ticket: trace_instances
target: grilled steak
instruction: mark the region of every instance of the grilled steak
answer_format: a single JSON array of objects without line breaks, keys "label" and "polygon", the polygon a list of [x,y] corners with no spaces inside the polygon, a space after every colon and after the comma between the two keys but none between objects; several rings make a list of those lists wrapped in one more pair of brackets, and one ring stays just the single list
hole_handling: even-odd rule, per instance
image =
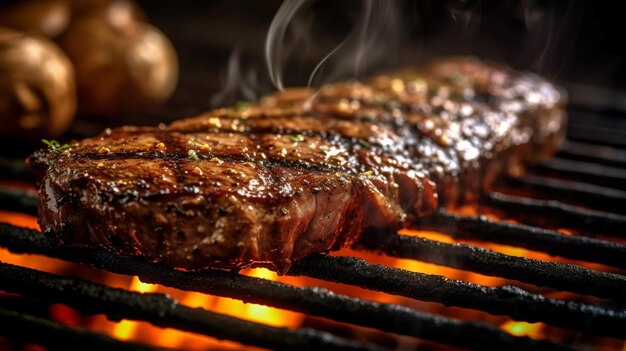
[{"label": "grilled steak", "polygon": [[519,172],[525,163],[536,162],[550,155],[557,146],[564,130],[563,96],[555,87],[541,78],[470,58],[451,58],[418,68],[373,77],[363,83],[347,82],[327,86],[318,90],[292,89],[270,95],[255,104],[220,109],[160,127],[124,127],[106,131],[99,136],[72,143],[69,150],[39,150],[29,160],[40,182],[40,225],[50,238],[65,245],[99,246],[124,254],[140,255],[183,269],[199,269],[209,267],[238,268],[254,263],[285,271],[293,260],[315,253],[337,249],[353,243],[367,230],[392,230],[411,225],[414,219],[432,212],[438,205],[452,207],[472,200],[503,171]]}]

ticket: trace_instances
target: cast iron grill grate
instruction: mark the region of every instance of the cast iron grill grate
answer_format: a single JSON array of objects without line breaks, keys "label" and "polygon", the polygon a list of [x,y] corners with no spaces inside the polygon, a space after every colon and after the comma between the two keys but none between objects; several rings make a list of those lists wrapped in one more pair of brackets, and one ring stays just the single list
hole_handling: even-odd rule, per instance
[{"label": "cast iron grill grate", "polygon": [[[569,130],[574,131],[556,158],[521,177],[505,179],[497,191],[483,195],[478,205],[520,222],[514,223],[441,211],[420,221],[420,228],[436,231],[452,238],[520,247],[572,260],[603,264],[612,272],[586,268],[580,265],[511,256],[472,244],[452,244],[406,235],[368,236],[356,245],[355,249],[394,257],[421,261],[548,288],[602,299],[600,304],[545,297],[512,285],[492,287],[367,262],[356,257],[315,255],[295,263],[287,274],[315,278],[424,301],[436,302],[510,317],[518,321],[537,322],[596,336],[626,339],[626,246],[623,241],[626,227],[625,151],[611,138],[585,138],[585,125],[572,118]],[[134,257],[121,257],[97,250],[55,248],[37,231],[0,223],[0,246],[15,253],[38,254],[86,265],[125,275],[139,276],[144,282],[261,304],[400,335],[409,336],[457,347],[476,349],[496,348],[511,350],[574,350],[577,346],[511,335],[488,323],[460,320],[388,303],[380,303],[338,294],[321,287],[300,287],[225,271],[182,272]],[[130,319],[272,349],[382,350],[383,346],[333,335],[320,330],[278,328],[180,304],[163,294],[131,292],[72,277],[62,276],[0,262],[0,290],[46,303],[62,303],[84,314],[103,314],[113,320]],[[116,340],[104,335],[68,326],[2,306],[0,310],[0,333],[12,339],[38,343],[53,349],[63,347],[68,338],[93,349],[147,350],[153,347]],[[6,187],[0,189],[0,209],[31,214],[37,212],[37,197],[28,191]],[[4,159],[0,164],[2,178],[23,178],[27,174],[19,164]],[[576,235],[563,234],[558,228],[576,229]],[[507,190],[525,188],[523,196]]]}]

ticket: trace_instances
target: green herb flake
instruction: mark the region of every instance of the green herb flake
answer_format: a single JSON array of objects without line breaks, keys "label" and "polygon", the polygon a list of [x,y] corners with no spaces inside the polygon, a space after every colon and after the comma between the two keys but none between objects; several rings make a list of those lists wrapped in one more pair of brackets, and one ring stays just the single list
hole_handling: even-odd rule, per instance
[{"label": "green herb flake", "polygon": [[358,139],[357,142],[362,146],[368,149],[370,149],[374,146],[371,143],[366,140],[362,139]]},{"label": "green herb flake", "polygon": [[304,141],[304,137],[302,135],[298,134],[297,135],[293,135],[289,136],[289,138],[292,142],[296,143]]},{"label": "green herb flake", "polygon": [[249,108],[250,106],[251,105],[247,102],[243,101],[237,101],[234,106],[237,111],[241,111]]},{"label": "green herb flake", "polygon": [[68,144],[61,144],[57,141],[56,140],[52,140],[42,139],[41,142],[46,145],[47,145],[48,149],[53,152],[57,152],[66,151],[70,149],[72,147]]},{"label": "green herb flake", "polygon": [[358,118],[365,121],[369,122],[374,121],[375,117],[375,115],[374,111],[370,111],[367,111],[360,115],[359,116]]},{"label": "green herb flake", "polygon": [[466,86],[470,84],[469,78],[466,76],[459,74],[452,74],[452,75],[448,77],[449,82],[455,85],[460,86]]},{"label": "green herb flake", "polygon": [[382,96],[376,96],[371,99],[371,103],[375,105],[385,105],[389,100],[389,98]]},{"label": "green herb flake", "polygon": [[330,151],[331,150],[327,147],[325,146],[321,146],[323,147],[320,147],[320,152],[327,156],[329,155]]},{"label": "green herb flake", "polygon": [[389,109],[400,109],[402,108],[402,104],[400,102],[396,101],[391,101],[387,103],[386,107]]},{"label": "green herb flake", "polygon": [[449,97],[451,100],[458,101],[464,100],[464,96],[462,92],[459,90],[454,89],[450,94]]},{"label": "green herb flake", "polygon": [[199,158],[196,151],[194,150],[189,150],[188,153],[188,158],[194,161],[200,160],[199,159]]}]

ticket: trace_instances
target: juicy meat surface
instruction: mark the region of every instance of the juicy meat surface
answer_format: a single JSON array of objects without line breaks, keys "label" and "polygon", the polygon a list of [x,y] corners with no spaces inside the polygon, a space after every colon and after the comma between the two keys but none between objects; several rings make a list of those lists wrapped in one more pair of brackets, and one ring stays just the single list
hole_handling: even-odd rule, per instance
[{"label": "juicy meat surface", "polygon": [[67,245],[98,246],[123,254],[141,255],[182,269],[239,268],[254,263],[285,271],[292,261],[314,253],[342,248],[356,241],[366,230],[394,230],[407,226],[441,206],[451,207],[470,202],[502,172],[519,173],[525,163],[541,161],[552,154],[558,146],[564,130],[564,94],[542,78],[471,58],[448,58],[417,68],[375,76],[364,82],[345,82],[314,89],[290,89],[267,96],[256,103],[220,109],[160,127],[125,127],[108,130],[95,137],[72,143],[69,150],[39,150],[28,161],[35,171],[40,187],[40,224],[43,231],[56,242]]}]

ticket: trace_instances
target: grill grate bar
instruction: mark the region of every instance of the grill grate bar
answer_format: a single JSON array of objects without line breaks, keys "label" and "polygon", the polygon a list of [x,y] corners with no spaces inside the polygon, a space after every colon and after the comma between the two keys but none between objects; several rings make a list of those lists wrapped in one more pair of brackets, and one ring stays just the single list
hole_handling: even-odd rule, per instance
[{"label": "grill grate bar", "polygon": [[248,321],[198,308],[191,308],[180,304],[166,295],[155,293],[138,293],[117,289],[75,278],[69,278],[0,262],[0,289],[51,303],[62,303],[88,314],[102,313],[113,319],[128,319],[146,321],[161,327],[171,327],[181,330],[208,335],[252,345],[274,349],[327,350],[384,350],[372,344],[365,344],[337,337],[331,334],[311,329],[296,330],[285,328],[279,328]]},{"label": "grill grate bar", "polygon": [[537,294],[533,294],[514,286],[491,287],[445,278],[441,276],[413,272],[377,264],[371,264],[357,258],[341,256],[325,256],[317,254],[295,261],[287,275],[304,275],[337,283],[354,285],[369,289],[425,301],[437,302],[449,306],[455,306],[473,309],[496,315],[507,315],[514,319],[533,323],[540,322],[563,328],[582,331],[600,336],[623,338],[626,327],[626,310],[622,309],[618,310],[564,300],[551,299]]},{"label": "grill grate bar", "polygon": [[465,322],[427,313],[420,312],[397,305],[372,302],[340,295],[318,287],[305,288],[218,270],[207,270],[200,272],[185,272],[171,269],[165,265],[148,262],[137,257],[126,257],[110,254],[100,250],[95,251],[64,249],[53,247],[41,234],[34,231],[0,223],[0,245],[18,253],[28,253],[41,254],[98,267],[120,274],[141,276],[143,281],[189,291],[194,291],[238,299],[251,303],[263,304],[381,330],[420,338],[449,345],[480,350],[495,346],[508,350],[555,349],[551,343],[538,341],[523,337],[516,337],[506,333],[497,328],[478,322]]},{"label": "grill grate bar", "polygon": [[163,350],[144,345],[128,342],[116,340],[104,334],[91,332],[83,329],[70,327],[61,324],[50,320],[4,309],[0,309],[0,334],[15,340],[20,340],[30,343],[36,343],[49,348],[51,350],[81,349],[93,351],[108,351],[112,350],[129,351],[150,351]]},{"label": "grill grate bar", "polygon": [[481,202],[486,205],[505,211],[507,215],[519,220],[537,225],[544,226],[548,224],[556,227],[575,228],[585,233],[593,232],[618,237],[626,237],[626,216],[617,214],[580,208],[554,200],[542,200],[515,196],[496,192],[492,192],[481,196]]},{"label": "grill grate bar", "polygon": [[549,194],[549,198],[559,198],[568,199],[587,204],[590,206],[597,207],[604,209],[610,208],[617,211],[624,211],[626,208],[626,191],[591,184],[572,181],[565,181],[553,178],[549,178],[536,176],[524,176],[517,178],[506,177],[505,184],[515,188],[523,188],[541,194]]},{"label": "grill grate bar", "polygon": [[587,237],[567,235],[554,231],[526,225],[492,221],[484,217],[463,216],[449,213],[443,209],[436,213],[419,221],[418,228],[425,230],[434,230],[445,234],[457,239],[464,239],[483,240],[495,243],[510,245],[543,252],[561,257],[598,263],[626,270],[626,245]]},{"label": "grill grate bar", "polygon": [[596,126],[582,125],[570,123],[567,128],[567,137],[572,140],[620,148],[626,148],[626,133],[610,128],[598,127]]},{"label": "grill grate bar", "polygon": [[605,165],[620,168],[626,168],[626,151],[610,147],[567,140],[562,146],[558,156],[565,158]]},{"label": "grill grate bar", "polygon": [[380,252],[396,257],[413,259],[475,272],[491,276],[502,277],[536,285],[548,287],[563,291],[567,291],[600,297],[622,302],[626,301],[626,276],[596,271],[575,265],[543,261],[539,260],[506,255],[484,248],[462,244],[451,244],[439,242],[423,238],[400,235],[368,235],[361,240],[358,245],[371,251]]},{"label": "grill grate bar", "polygon": [[584,181],[623,190],[624,184],[626,180],[626,169],[617,168],[613,167],[600,165],[583,161],[569,160],[561,158],[553,158],[548,161],[534,168],[534,170],[547,173],[551,176],[553,175],[560,176],[565,176],[569,179],[575,179],[578,181]]},{"label": "grill grate bar", "polygon": [[33,174],[30,168],[25,165],[24,159],[0,158],[0,176],[4,179],[12,179],[24,181],[33,179]]},{"label": "grill grate bar", "polygon": [[295,262],[288,274],[293,275],[304,275],[337,283],[355,285],[369,289],[420,300],[442,303],[446,306],[455,306],[483,311],[495,315],[507,315],[514,319],[533,323],[540,322],[563,328],[582,331],[596,335],[623,338],[626,325],[626,310],[618,310],[570,301],[552,299],[536,294],[532,294],[520,288],[513,286],[489,287],[461,281],[449,279],[439,276],[413,272],[377,264],[371,264],[354,257],[313,255]]},{"label": "grill grate bar", "polygon": [[39,202],[38,197],[35,193],[23,189],[0,186],[0,209],[23,213],[35,216],[37,215]]}]

